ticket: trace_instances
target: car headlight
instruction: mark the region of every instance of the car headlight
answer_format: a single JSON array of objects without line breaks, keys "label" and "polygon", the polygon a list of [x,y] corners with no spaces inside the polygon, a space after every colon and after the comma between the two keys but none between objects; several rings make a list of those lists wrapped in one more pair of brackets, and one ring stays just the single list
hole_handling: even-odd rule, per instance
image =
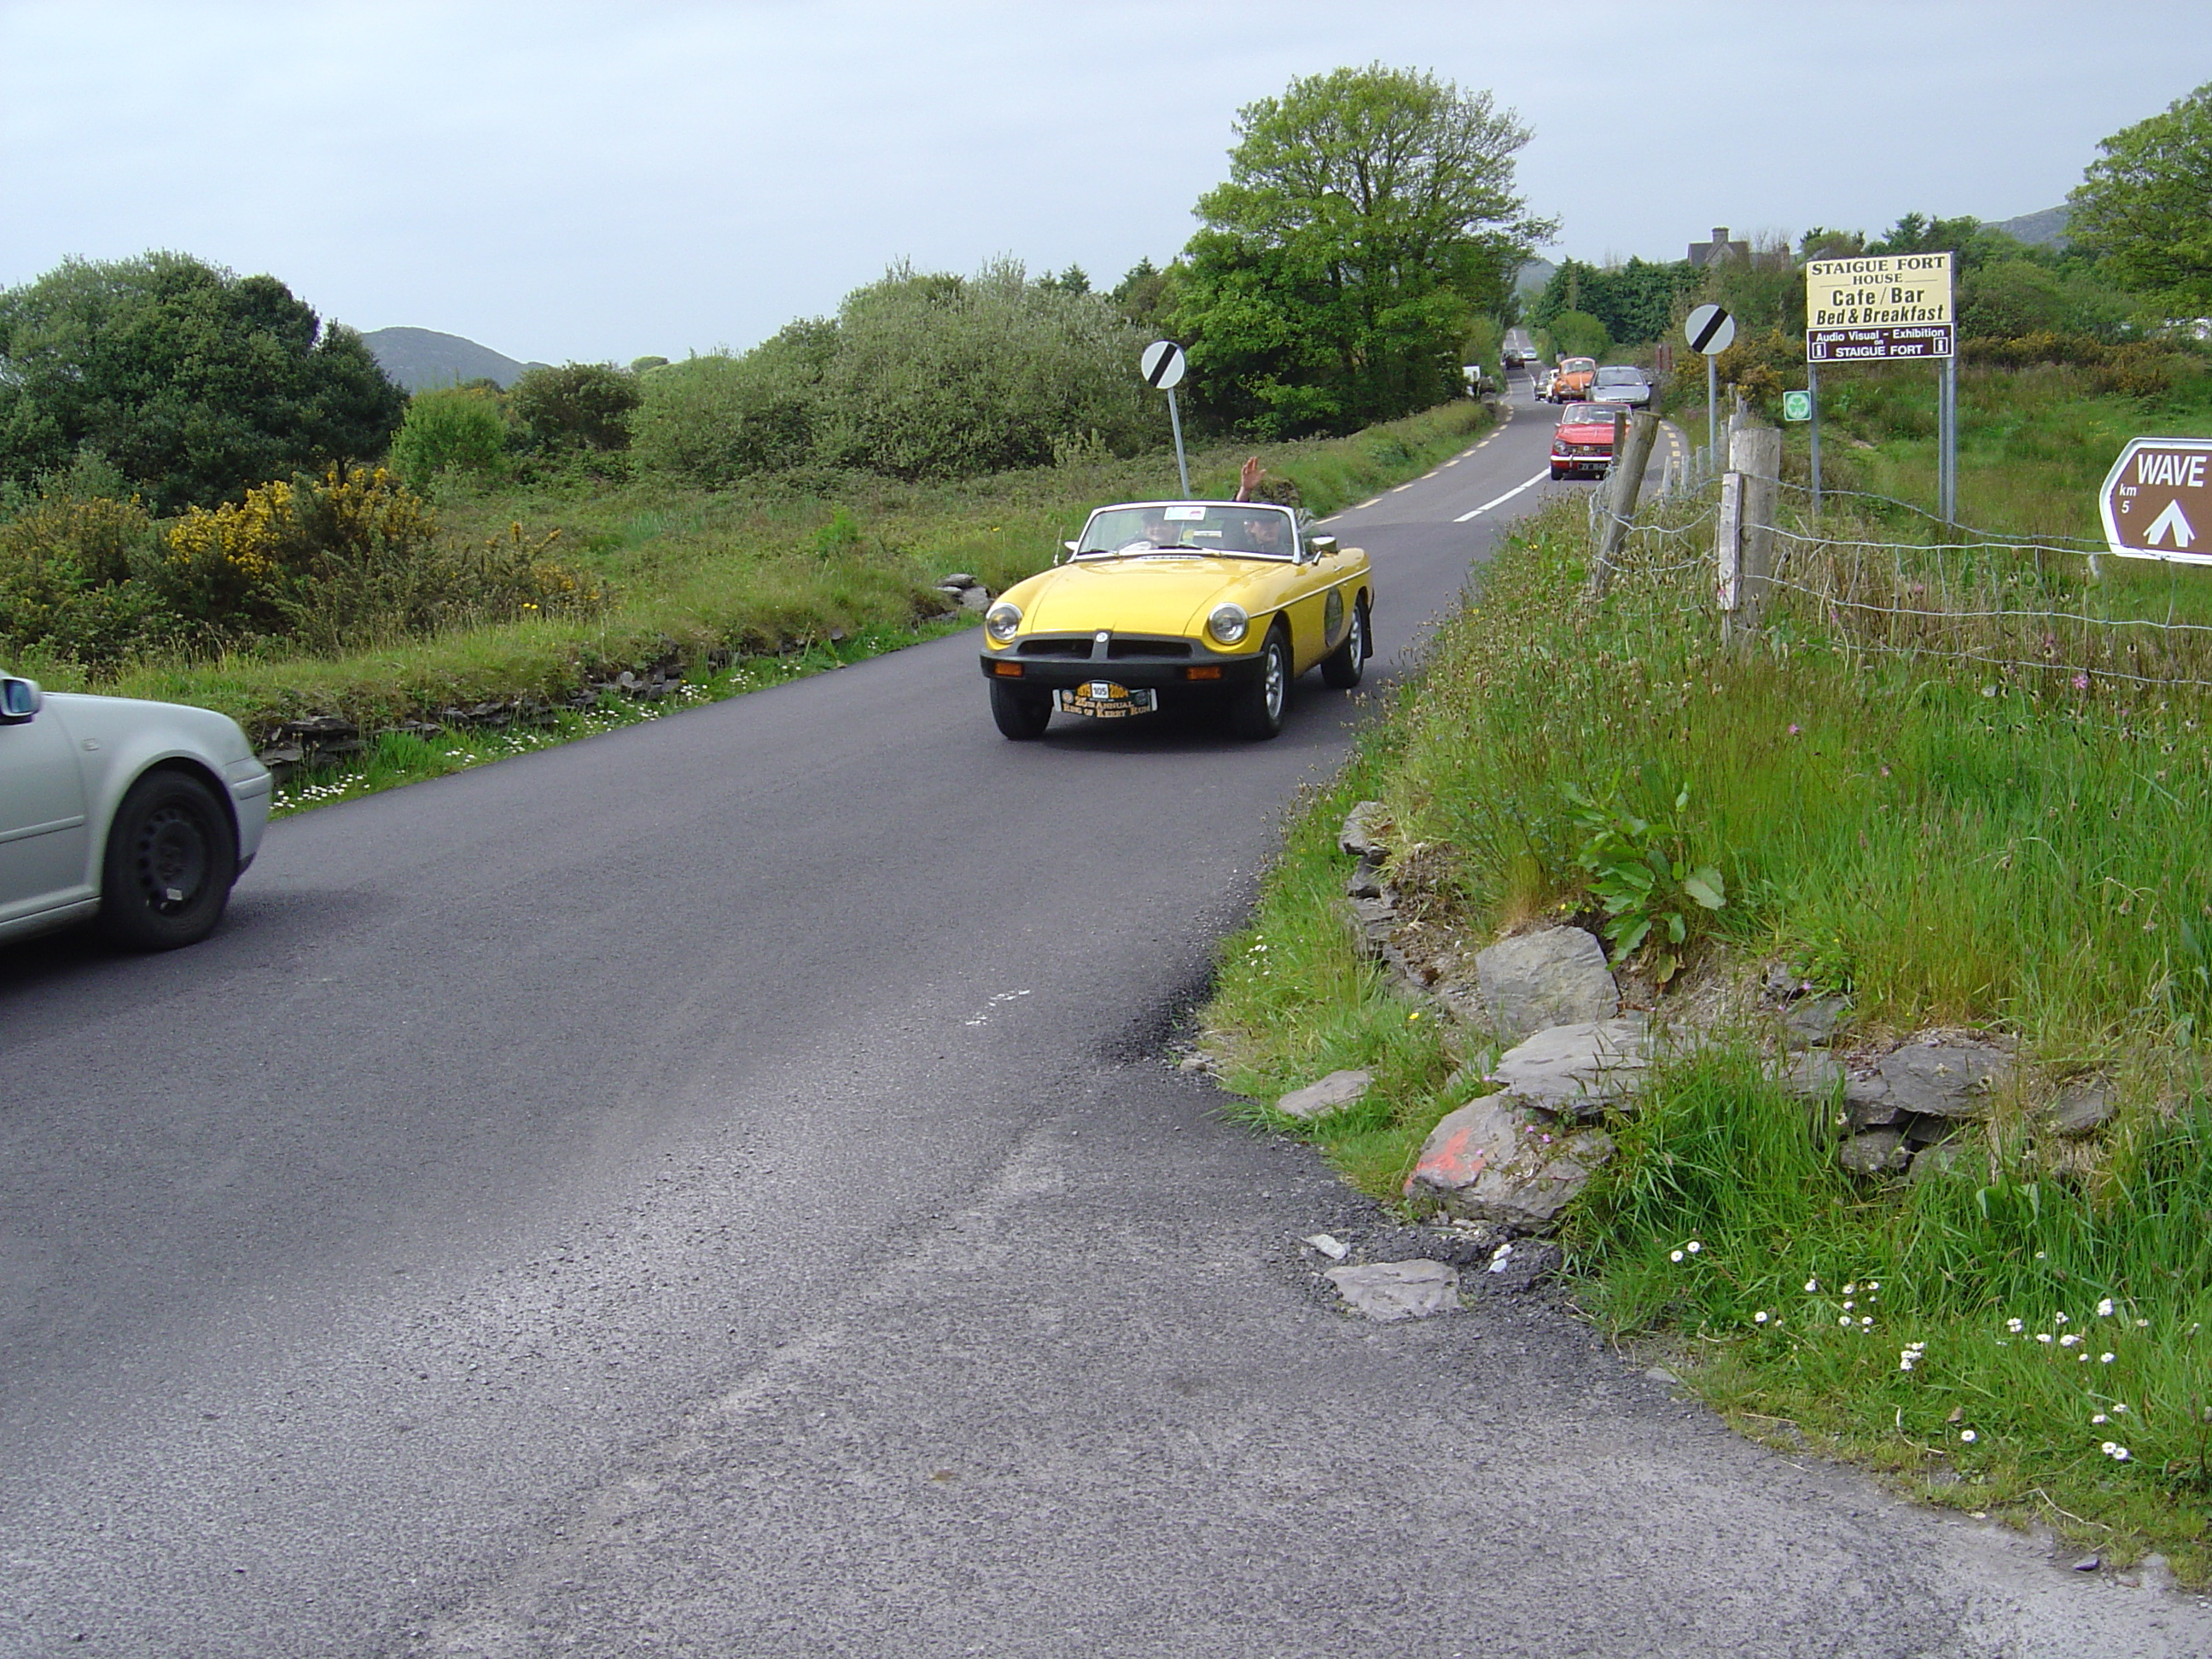
[{"label": "car headlight", "polygon": [[1002,600],[994,605],[987,612],[984,625],[987,635],[996,643],[1004,644],[1012,641],[1020,627],[1023,614],[1018,606]]},{"label": "car headlight", "polygon": [[1248,614],[1242,607],[1232,603],[1225,603],[1215,608],[1207,619],[1206,630],[1216,641],[1224,645],[1235,645],[1246,635],[1249,621]]}]

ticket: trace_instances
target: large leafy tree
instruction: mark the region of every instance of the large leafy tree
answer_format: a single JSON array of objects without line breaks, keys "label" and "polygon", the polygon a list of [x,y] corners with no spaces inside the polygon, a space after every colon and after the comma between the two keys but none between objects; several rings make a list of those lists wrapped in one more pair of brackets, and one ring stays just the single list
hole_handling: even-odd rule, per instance
[{"label": "large leafy tree", "polygon": [[101,454],[162,514],[239,497],[253,483],[381,453],[406,409],[406,395],[385,376],[356,331],[329,325],[273,276],[240,276],[182,254],[155,252],[133,259],[100,263],[71,260],[28,284],[0,293],[0,477],[21,481],[63,470],[85,451]]},{"label": "large leafy tree", "polygon": [[1196,210],[1205,226],[1188,247],[1174,320],[1190,339],[1194,398],[1215,417],[1282,434],[1344,429],[1434,404],[1461,388],[1461,346],[1474,317],[1504,305],[1515,270],[1553,225],[1528,216],[1514,189],[1514,156],[1532,135],[1513,113],[1430,74],[1376,64],[1297,79],[1280,98],[1264,98],[1239,112],[1229,180],[1202,197]]},{"label": "large leafy tree", "polygon": [[2068,234],[2076,246],[2100,258],[2106,270],[2124,286],[2160,301],[2175,313],[2194,317],[2212,313],[2212,83],[2170,105],[2167,109],[2101,142],[2102,156],[2086,169],[2084,182],[2070,193]]}]

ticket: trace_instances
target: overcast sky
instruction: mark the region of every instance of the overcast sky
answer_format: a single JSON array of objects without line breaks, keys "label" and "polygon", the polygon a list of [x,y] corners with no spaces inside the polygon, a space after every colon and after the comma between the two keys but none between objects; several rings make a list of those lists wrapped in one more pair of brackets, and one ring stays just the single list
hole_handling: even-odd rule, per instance
[{"label": "overcast sky", "polygon": [[70,255],[106,259],[163,246],[283,280],[325,315],[364,329],[408,324],[463,334],[517,358],[600,360],[750,345],[796,315],[823,313],[895,259],[963,271],[1000,252],[1111,281],[1141,256],[1163,263],[1188,238],[1195,198],[1224,176],[1236,109],[1304,74],[1379,59],[1488,90],[1535,129],[1518,175],[1532,209],[1563,222],[1552,256],[1676,258],[1717,222],[1744,232],[1884,227],[1906,210],[1999,219],[2059,204],[2104,137],[2212,78],[2205,2],[1613,4],[1605,0],[1368,0],[1015,4],[734,0],[629,3],[106,4],[95,0],[0,0],[0,286],[25,282]]}]

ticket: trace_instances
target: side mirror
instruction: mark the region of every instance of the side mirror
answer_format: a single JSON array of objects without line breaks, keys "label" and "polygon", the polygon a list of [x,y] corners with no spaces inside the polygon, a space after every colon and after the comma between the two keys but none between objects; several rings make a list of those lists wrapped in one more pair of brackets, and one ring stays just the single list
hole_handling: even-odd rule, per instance
[{"label": "side mirror", "polygon": [[0,725],[20,725],[28,723],[42,708],[43,694],[36,682],[13,677],[0,677]]},{"label": "side mirror", "polygon": [[1336,537],[1327,535],[1316,535],[1307,538],[1307,547],[1311,556],[1316,560],[1334,555],[1338,550],[1339,544]]}]

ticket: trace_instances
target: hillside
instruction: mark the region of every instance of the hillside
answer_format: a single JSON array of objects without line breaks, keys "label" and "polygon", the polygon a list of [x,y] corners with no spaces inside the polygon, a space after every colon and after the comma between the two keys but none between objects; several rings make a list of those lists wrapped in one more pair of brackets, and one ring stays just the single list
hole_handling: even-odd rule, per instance
[{"label": "hillside", "polygon": [[489,380],[503,388],[511,385],[527,368],[542,365],[520,362],[463,337],[420,328],[402,326],[380,329],[364,334],[363,339],[387,376],[410,392],[437,386],[453,385],[473,380]]},{"label": "hillside", "polygon": [[1991,228],[2006,233],[2031,246],[2050,245],[2063,249],[2068,240],[2065,233],[2069,216],[2069,209],[2063,205],[1990,223]]}]

